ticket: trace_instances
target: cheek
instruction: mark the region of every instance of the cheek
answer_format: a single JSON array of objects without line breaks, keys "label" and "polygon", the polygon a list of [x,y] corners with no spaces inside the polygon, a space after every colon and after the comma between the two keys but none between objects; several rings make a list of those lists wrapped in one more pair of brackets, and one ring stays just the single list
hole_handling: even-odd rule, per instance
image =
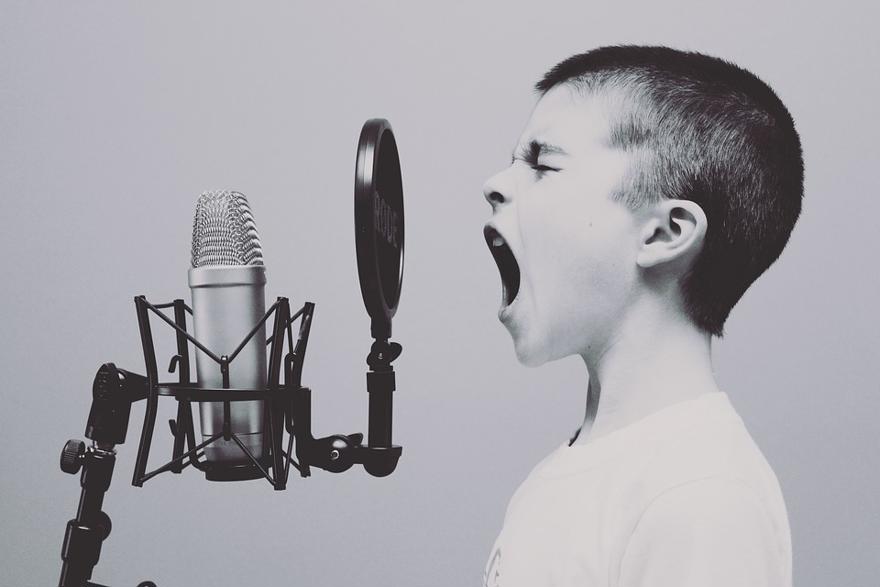
[{"label": "cheek", "polygon": [[588,281],[596,287],[606,289],[613,295],[619,283],[627,281],[627,277],[634,267],[635,252],[631,244],[632,235],[629,229],[629,224],[625,219],[608,217],[607,221],[589,223],[587,228],[582,232],[582,238],[580,243],[585,267],[590,273]]},{"label": "cheek", "polygon": [[615,308],[625,300],[635,275],[635,255],[632,223],[626,211],[621,211],[615,205],[591,210],[584,209],[568,214],[559,214],[546,221],[553,226],[544,239],[534,239],[532,245],[540,256],[541,262],[536,264],[535,271],[536,286],[546,302],[553,304],[558,318],[566,320],[566,312],[570,313],[572,321],[577,322],[577,315],[587,319],[598,313],[615,313]]},{"label": "cheek", "polygon": [[548,207],[533,206],[528,210],[523,210],[526,219],[521,230],[521,235],[526,267],[523,278],[533,286],[534,293],[542,298],[556,298],[555,291],[566,286],[567,277],[580,256],[574,253],[583,237],[573,220]]}]

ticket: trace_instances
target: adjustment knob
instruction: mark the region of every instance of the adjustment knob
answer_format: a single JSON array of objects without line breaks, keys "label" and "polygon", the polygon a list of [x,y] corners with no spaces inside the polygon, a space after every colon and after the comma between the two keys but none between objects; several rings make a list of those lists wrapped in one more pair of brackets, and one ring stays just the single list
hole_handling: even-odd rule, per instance
[{"label": "adjustment knob", "polygon": [[322,446],[324,463],[319,465],[327,471],[337,473],[345,471],[350,468],[354,464],[352,450],[352,442],[346,437],[342,435],[335,435],[317,440]]},{"label": "adjustment knob", "polygon": [[77,474],[82,466],[83,456],[86,450],[86,445],[83,441],[76,439],[71,439],[65,445],[62,451],[60,459],[60,467],[63,472],[70,474]]}]

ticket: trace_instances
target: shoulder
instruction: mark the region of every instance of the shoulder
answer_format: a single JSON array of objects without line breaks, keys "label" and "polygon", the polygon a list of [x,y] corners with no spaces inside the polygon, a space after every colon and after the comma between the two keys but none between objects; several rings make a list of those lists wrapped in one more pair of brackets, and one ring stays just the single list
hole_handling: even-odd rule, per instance
[{"label": "shoulder", "polygon": [[708,585],[727,586],[740,585],[776,587],[790,585],[790,547],[786,536],[781,535],[761,497],[750,487],[738,480],[714,476],[689,481],[667,488],[650,501],[639,517],[626,543],[620,561],[619,586],[624,587],[647,585]]},{"label": "shoulder", "polygon": [[762,500],[781,498],[781,492],[774,472],[738,414],[725,395],[720,393],[704,399],[700,410],[693,410],[677,421],[669,423],[662,437],[655,442],[645,467],[638,473],[646,484],[647,497],[651,498],[667,488],[683,486],[691,481],[703,479],[725,479],[750,487]]},{"label": "shoulder", "polygon": [[[734,532],[743,531],[770,530],[770,517],[765,505],[753,489],[739,480],[722,477],[707,477],[700,479],[694,479],[666,489],[653,498],[643,510],[633,529],[633,536],[638,537],[659,528],[665,531],[694,532],[709,531],[717,535],[716,529],[723,528]],[[718,536],[714,539],[723,540],[724,536]]]},{"label": "shoulder", "polygon": [[534,466],[520,483],[509,500],[505,514],[505,521],[510,515],[512,510],[514,510],[523,497],[536,491],[540,492],[543,486],[541,475],[554,460],[558,459],[561,452],[568,443],[556,447],[550,453],[545,456]]}]

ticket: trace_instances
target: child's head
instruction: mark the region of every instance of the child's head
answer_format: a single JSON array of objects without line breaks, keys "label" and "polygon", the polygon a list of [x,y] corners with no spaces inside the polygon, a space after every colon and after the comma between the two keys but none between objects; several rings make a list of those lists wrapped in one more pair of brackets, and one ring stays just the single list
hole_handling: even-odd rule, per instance
[{"label": "child's head", "polygon": [[658,47],[606,47],[569,58],[551,69],[536,86],[542,95],[520,139],[511,166],[488,180],[484,191],[495,213],[486,234],[502,273],[506,293],[500,316],[513,335],[520,359],[532,365],[606,344],[629,311],[649,298],[662,301],[684,314],[696,328],[719,337],[729,312],[750,285],[781,254],[800,211],[803,177],[800,143],[790,115],[771,89],[752,74],[720,59]]}]

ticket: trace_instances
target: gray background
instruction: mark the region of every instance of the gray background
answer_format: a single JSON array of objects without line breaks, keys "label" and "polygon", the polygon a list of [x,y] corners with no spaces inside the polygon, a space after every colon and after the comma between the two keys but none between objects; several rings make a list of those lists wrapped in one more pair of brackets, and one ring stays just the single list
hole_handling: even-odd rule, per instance
[{"label": "gray background", "polygon": [[[158,302],[185,295],[191,218],[198,193],[207,188],[235,188],[249,196],[263,240],[269,274],[268,294],[318,302],[304,381],[314,389],[315,430],[320,434],[354,432],[367,426],[363,365],[370,341],[357,283],[352,225],[352,181],[356,139],[363,120],[379,115],[392,121],[401,150],[407,206],[407,266],[395,334],[406,350],[398,363],[395,437],[406,449],[397,473],[380,481],[359,470],[292,479],[287,492],[273,492],[267,483],[210,484],[195,471],[158,477],[140,489],[129,485],[144,407],[137,405],[105,507],[115,522],[94,579],[120,587],[151,577],[162,587],[190,585],[477,585],[509,496],[534,464],[580,423],[585,395],[586,373],[576,357],[531,370],[517,364],[507,332],[495,319],[501,284],[480,232],[490,210],[481,197],[481,182],[505,164],[534,101],[530,86],[549,66],[575,52],[611,43],[659,43],[716,54],[748,67],[772,85],[789,107],[801,133],[806,153],[806,197],[803,215],[781,260],[744,296],[715,352],[717,375],[779,476],[788,506],[794,542],[795,584],[803,586],[876,584],[880,541],[878,431],[877,223],[876,14],[858,5],[677,2],[671,3],[386,3],[16,2],[6,0],[0,10],[0,107],[3,279],[0,585],[55,585],[65,521],[76,511],[77,480],[58,471],[58,452],[67,437],[82,437],[94,371],[105,360],[143,372],[132,297],[141,293]],[[160,412],[152,466],[171,446],[164,421],[174,415],[170,401]],[[170,337],[159,349],[160,365],[172,354]]]}]

